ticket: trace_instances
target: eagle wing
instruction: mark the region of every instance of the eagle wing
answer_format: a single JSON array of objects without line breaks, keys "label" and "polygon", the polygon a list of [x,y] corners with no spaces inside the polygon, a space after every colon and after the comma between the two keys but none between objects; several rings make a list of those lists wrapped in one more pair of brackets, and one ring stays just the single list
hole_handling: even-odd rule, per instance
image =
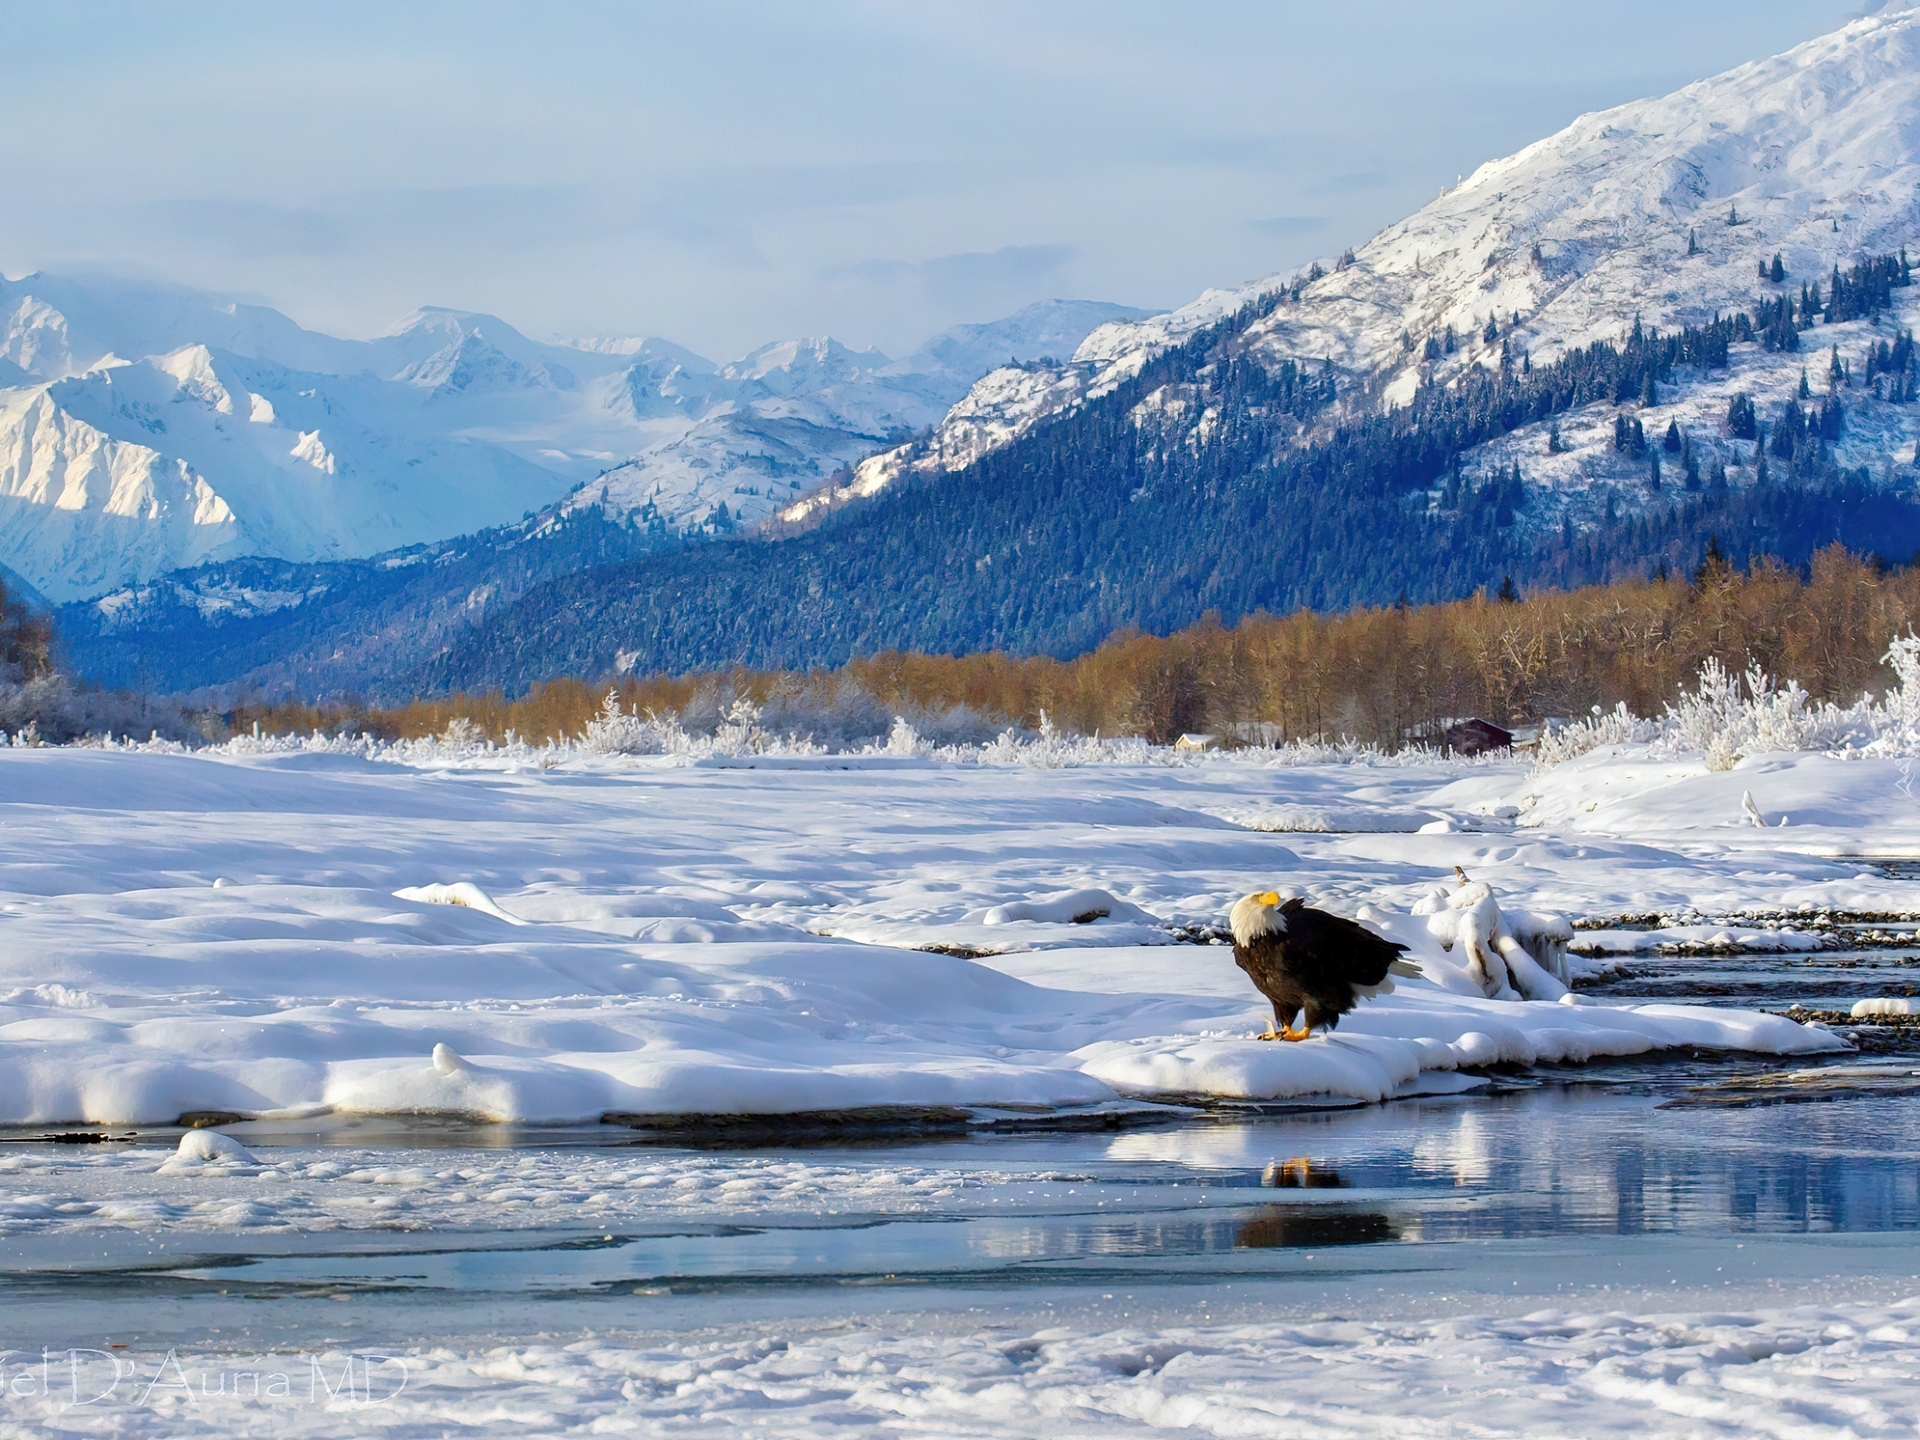
[{"label": "eagle wing", "polygon": [[1288,965],[1309,985],[1339,981],[1358,986],[1379,986],[1395,968],[1408,946],[1385,938],[1352,920],[1308,907],[1297,897],[1284,902],[1280,912],[1286,924],[1285,939]]}]

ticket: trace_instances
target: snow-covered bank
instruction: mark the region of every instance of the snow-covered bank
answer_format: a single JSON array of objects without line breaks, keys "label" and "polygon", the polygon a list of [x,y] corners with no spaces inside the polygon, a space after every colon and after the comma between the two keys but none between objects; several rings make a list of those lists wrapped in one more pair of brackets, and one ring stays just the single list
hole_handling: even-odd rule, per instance
[{"label": "snow-covered bank", "polygon": [[[1644,768],[1619,758],[1612,773],[1641,799],[1611,811],[1634,835],[1609,842],[1552,788],[1604,783],[1608,760],[1597,753],[1532,779],[1517,765],[1266,763],[1255,757],[1059,768],[931,762],[870,768],[704,769],[667,757],[577,756],[525,767],[499,753],[413,765],[346,754],[4,749],[0,762],[0,1122],[167,1123],[186,1113],[398,1112],[577,1121],[618,1114],[786,1113],[888,1106],[1054,1110],[1195,1097],[1369,1101],[1449,1083],[1459,1067],[1587,1059],[1684,1045],[1811,1053],[1843,1042],[1777,1017],[1687,1006],[1495,1000],[1464,980],[1468,947],[1441,948],[1469,911],[1430,914],[1462,865],[1511,911],[1614,914],[1693,906],[1920,911],[1915,885],[1783,847],[1866,848],[1858,826],[1898,825],[1864,798],[1892,761],[1779,760],[1780,780],[1808,793],[1845,782],[1826,827],[1696,829],[1710,812],[1698,796],[1669,819]],[[1361,916],[1411,945],[1430,975],[1356,1011],[1336,1034],[1294,1046],[1253,1041],[1269,1013],[1222,946],[1176,943],[1206,932],[1240,893],[1275,884]],[[1351,829],[1277,834],[1220,818],[1293,805],[1360,817]],[[1369,818],[1417,809],[1449,818],[1445,831],[1393,834]],[[1663,784],[1764,785],[1745,768],[1668,776]]]},{"label": "snow-covered bank", "polygon": [[958,1437],[1069,1437],[1123,1434],[1414,1436],[1906,1436],[1914,1434],[1920,1300],[1701,1313],[1537,1312],[1519,1317],[1469,1316],[1428,1323],[1317,1322],[1231,1326],[912,1335],[869,1328],[624,1345],[610,1338],[474,1349],[441,1345],[382,1354],[164,1353],[57,1352],[48,1371],[39,1352],[0,1351],[10,1413],[79,1433],[155,1436],[189,1434],[337,1435],[344,1419],[396,1437],[468,1433],[737,1435],[749,1431],[820,1437],[900,1431]]}]

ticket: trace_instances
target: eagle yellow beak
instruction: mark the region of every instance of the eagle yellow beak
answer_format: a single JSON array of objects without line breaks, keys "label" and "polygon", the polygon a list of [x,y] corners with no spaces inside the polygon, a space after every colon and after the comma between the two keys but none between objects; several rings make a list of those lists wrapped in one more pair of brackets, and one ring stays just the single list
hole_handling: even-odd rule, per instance
[{"label": "eagle yellow beak", "polygon": [[1251,898],[1257,903],[1263,906],[1270,907],[1277,906],[1280,902],[1280,896],[1274,891],[1255,893]]}]

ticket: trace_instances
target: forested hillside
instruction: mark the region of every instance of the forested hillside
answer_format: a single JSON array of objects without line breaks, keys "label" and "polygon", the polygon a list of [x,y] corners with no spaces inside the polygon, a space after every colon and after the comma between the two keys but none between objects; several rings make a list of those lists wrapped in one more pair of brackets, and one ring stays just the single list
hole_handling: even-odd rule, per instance
[{"label": "forested hillside", "polygon": [[[538,586],[460,638],[400,690],[522,689],[547,675],[670,672],[730,665],[802,668],[887,649],[1077,654],[1125,627],[1166,633],[1211,610],[1225,617],[1457,598],[1517,576],[1525,586],[1572,585],[1694,567],[1712,537],[1737,558],[1767,553],[1797,563],[1832,541],[1904,561],[1920,547],[1920,516],[1910,472],[1842,470],[1828,452],[1848,421],[1844,389],[1747,420],[1750,397],[1712,431],[1648,437],[1635,412],[1681,373],[1697,378],[1726,368],[1734,352],[1781,344],[1746,313],[1666,334],[1634,324],[1622,344],[1595,343],[1537,368],[1523,354],[1418,391],[1410,404],[1334,422],[1339,399],[1332,371],[1288,364],[1273,374],[1241,355],[1238,338],[1263,312],[1254,306],[1150,360],[1136,377],[936,483],[909,484],[831,518],[811,533],[775,543],[734,543],[614,566]],[[1542,525],[1524,513],[1537,500],[1516,469],[1487,469],[1477,446],[1544,423],[1595,406],[1615,407],[1620,464],[1644,468],[1634,509],[1584,527]],[[1902,336],[1877,352],[1879,405],[1906,403],[1912,392],[1912,345]]]}]

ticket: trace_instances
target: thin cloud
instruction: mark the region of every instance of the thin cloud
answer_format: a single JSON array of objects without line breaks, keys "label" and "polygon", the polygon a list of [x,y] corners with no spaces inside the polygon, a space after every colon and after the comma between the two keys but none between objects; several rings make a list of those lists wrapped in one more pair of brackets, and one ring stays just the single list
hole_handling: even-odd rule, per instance
[{"label": "thin cloud", "polygon": [[1277,216],[1246,221],[1247,227],[1260,233],[1278,237],[1291,237],[1312,234],[1325,229],[1330,223],[1330,218],[1325,216]]},{"label": "thin cloud", "polygon": [[1306,193],[1316,196],[1341,196],[1382,188],[1388,181],[1384,172],[1376,170],[1366,170],[1342,173],[1308,182],[1305,188]]},{"label": "thin cloud", "polygon": [[337,220],[317,210],[235,200],[155,201],[134,207],[138,224],[235,255],[273,259],[313,257],[340,253],[347,248],[347,240]]},{"label": "thin cloud", "polygon": [[826,271],[821,278],[831,281],[850,281],[858,284],[912,287],[929,299],[946,303],[964,304],[1030,292],[1055,285],[1080,252],[1066,244],[1007,246],[991,252],[961,252],[918,261],[872,258]]}]

